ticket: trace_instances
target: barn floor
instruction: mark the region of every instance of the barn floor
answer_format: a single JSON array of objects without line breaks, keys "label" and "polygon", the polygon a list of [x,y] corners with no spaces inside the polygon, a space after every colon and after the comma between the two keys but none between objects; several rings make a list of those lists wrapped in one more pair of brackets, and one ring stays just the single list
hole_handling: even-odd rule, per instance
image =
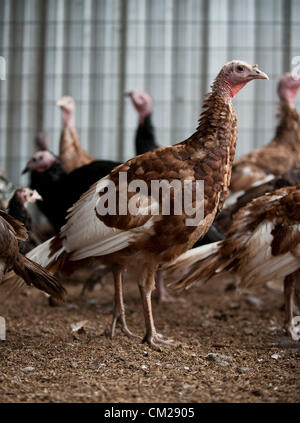
[{"label": "barn floor", "polygon": [[[114,341],[105,335],[111,321],[109,304],[113,297],[112,284],[108,282],[82,298],[79,295],[81,287],[77,285],[69,286],[69,297],[66,304],[58,307],[49,307],[47,298],[35,290],[26,290],[0,306],[0,315],[6,318],[7,330],[6,341],[0,341],[0,402],[299,402],[300,370],[300,343],[291,341],[282,330],[284,317],[282,295],[265,287],[261,287],[238,297],[234,291],[225,291],[220,284],[210,287],[193,289],[184,293],[185,303],[161,305],[154,301],[154,316],[160,333],[179,342],[177,347],[165,347],[162,353],[154,351],[144,344],[138,344],[124,336],[118,328]],[[144,329],[142,311],[136,284],[128,284],[125,295],[129,328],[142,335]],[[72,332],[71,324],[82,323],[84,329]]]}]

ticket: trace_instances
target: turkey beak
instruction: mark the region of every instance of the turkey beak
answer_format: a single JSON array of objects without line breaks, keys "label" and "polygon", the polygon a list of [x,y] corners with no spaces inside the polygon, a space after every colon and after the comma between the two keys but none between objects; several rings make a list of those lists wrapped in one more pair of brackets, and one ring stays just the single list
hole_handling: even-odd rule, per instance
[{"label": "turkey beak", "polygon": [[267,74],[260,70],[257,66],[258,65],[254,65],[253,68],[252,72],[248,75],[252,78],[250,79],[264,79],[268,80],[269,78]]},{"label": "turkey beak", "polygon": [[35,190],[33,192],[32,199],[33,201],[40,200],[42,201],[43,199],[41,195]]},{"label": "turkey beak", "polygon": [[296,74],[292,75],[292,76],[295,81],[297,81],[297,85],[300,86],[300,75]]}]

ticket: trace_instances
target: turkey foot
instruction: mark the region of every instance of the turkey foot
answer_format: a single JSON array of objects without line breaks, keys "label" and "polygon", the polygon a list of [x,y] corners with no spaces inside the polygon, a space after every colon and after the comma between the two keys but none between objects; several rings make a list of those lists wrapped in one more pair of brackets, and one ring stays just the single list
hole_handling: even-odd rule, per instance
[{"label": "turkey foot", "polygon": [[121,323],[121,329],[123,333],[127,336],[136,340],[141,341],[141,337],[131,332],[128,327],[126,321],[125,316],[125,312],[123,315],[120,311],[119,307],[117,305],[114,310],[113,319],[111,327],[111,331],[110,335],[111,339],[114,337],[115,333],[116,325],[118,321]]},{"label": "turkey foot", "polygon": [[173,340],[169,339],[163,339],[161,335],[156,333],[146,333],[145,337],[144,337],[142,342],[145,343],[146,343],[152,348],[157,351],[161,352],[162,350],[160,346],[161,345],[169,346],[173,346],[175,347],[177,345]]},{"label": "turkey foot", "polygon": [[145,342],[156,351],[162,351],[159,344],[168,345],[174,345],[173,341],[168,340],[164,340],[161,335],[157,334],[154,323],[152,311],[151,300],[151,289],[148,289],[142,286],[139,286],[142,299],[145,319],[146,330],[146,334],[143,340],[143,344]]},{"label": "turkey foot", "polygon": [[300,341],[300,326],[298,326],[294,325],[292,321],[287,323],[286,322],[285,328],[287,332],[291,337],[294,341]]}]

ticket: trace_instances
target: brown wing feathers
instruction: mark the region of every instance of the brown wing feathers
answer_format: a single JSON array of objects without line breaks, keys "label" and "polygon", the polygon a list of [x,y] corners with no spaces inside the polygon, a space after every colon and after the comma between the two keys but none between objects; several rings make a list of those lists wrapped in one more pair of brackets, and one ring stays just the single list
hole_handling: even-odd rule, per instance
[{"label": "brown wing feathers", "polygon": [[6,213],[4,211],[0,210],[0,218],[1,216],[4,221],[5,219],[6,224],[9,228],[11,232],[15,235],[17,239],[21,241],[25,241],[26,240],[28,236],[27,231],[24,225],[16,219],[12,217]]},{"label": "brown wing feathers", "polygon": [[[1,241],[0,256],[1,267],[3,270],[1,276],[0,285],[4,273],[11,269],[29,285],[33,285],[37,288],[60,300],[63,300],[65,294],[65,290],[59,283],[56,278],[52,275],[40,265],[32,261],[19,252],[18,240],[26,240],[27,236],[27,232],[23,224],[10,216],[3,212],[0,212],[0,237]],[[12,284],[9,275],[8,275],[1,287],[2,293],[22,285],[22,283]]]},{"label": "brown wing feathers", "polygon": [[[296,255],[295,250],[300,241],[300,230],[298,226],[300,222],[300,184],[296,187],[287,187],[274,191],[256,199],[238,211],[234,216],[232,225],[227,233],[227,239],[218,243],[218,250],[203,258],[201,247],[199,247],[199,261],[195,254],[192,260],[192,263],[188,264],[188,258],[183,257],[182,262],[178,258],[175,263],[170,265],[166,275],[179,290],[189,286],[198,281],[205,282],[223,270],[238,271],[247,272],[247,258],[249,254],[252,256],[261,252],[250,251],[254,244],[249,244],[256,230],[263,225],[272,224],[271,236],[270,241],[267,235],[267,225],[265,235],[263,229],[259,235],[261,243],[265,245],[265,249],[270,248],[272,256],[277,256],[285,254],[289,252]],[[185,267],[186,263],[189,268],[185,272],[184,276],[180,275],[180,270]],[[176,273],[179,275],[176,280]]]}]

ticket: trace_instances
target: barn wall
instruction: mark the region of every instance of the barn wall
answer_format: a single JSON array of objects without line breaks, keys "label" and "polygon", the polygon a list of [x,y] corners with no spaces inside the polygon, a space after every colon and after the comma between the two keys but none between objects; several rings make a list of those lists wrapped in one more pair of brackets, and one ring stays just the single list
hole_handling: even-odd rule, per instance
[{"label": "barn wall", "polygon": [[21,177],[19,173],[34,150],[34,135],[41,130],[49,135],[52,150],[57,154],[62,116],[54,103],[62,95],[70,93],[77,101],[76,122],[83,146],[96,157],[123,160],[134,155],[134,133],[137,122],[137,116],[128,99],[123,98],[122,91],[134,88],[146,90],[154,99],[154,119],[158,142],[163,146],[183,140],[194,131],[201,108],[203,96],[222,64],[230,59],[239,58],[258,65],[271,76],[269,82],[259,81],[250,84],[234,101],[239,119],[238,155],[242,154],[269,141],[274,131],[276,108],[276,83],[283,72],[291,70],[291,57],[300,56],[299,36],[300,14],[300,2],[295,0],[0,0],[0,55],[6,59],[6,81],[0,81],[0,167],[6,169],[9,176],[16,184],[27,184],[26,176]]}]

